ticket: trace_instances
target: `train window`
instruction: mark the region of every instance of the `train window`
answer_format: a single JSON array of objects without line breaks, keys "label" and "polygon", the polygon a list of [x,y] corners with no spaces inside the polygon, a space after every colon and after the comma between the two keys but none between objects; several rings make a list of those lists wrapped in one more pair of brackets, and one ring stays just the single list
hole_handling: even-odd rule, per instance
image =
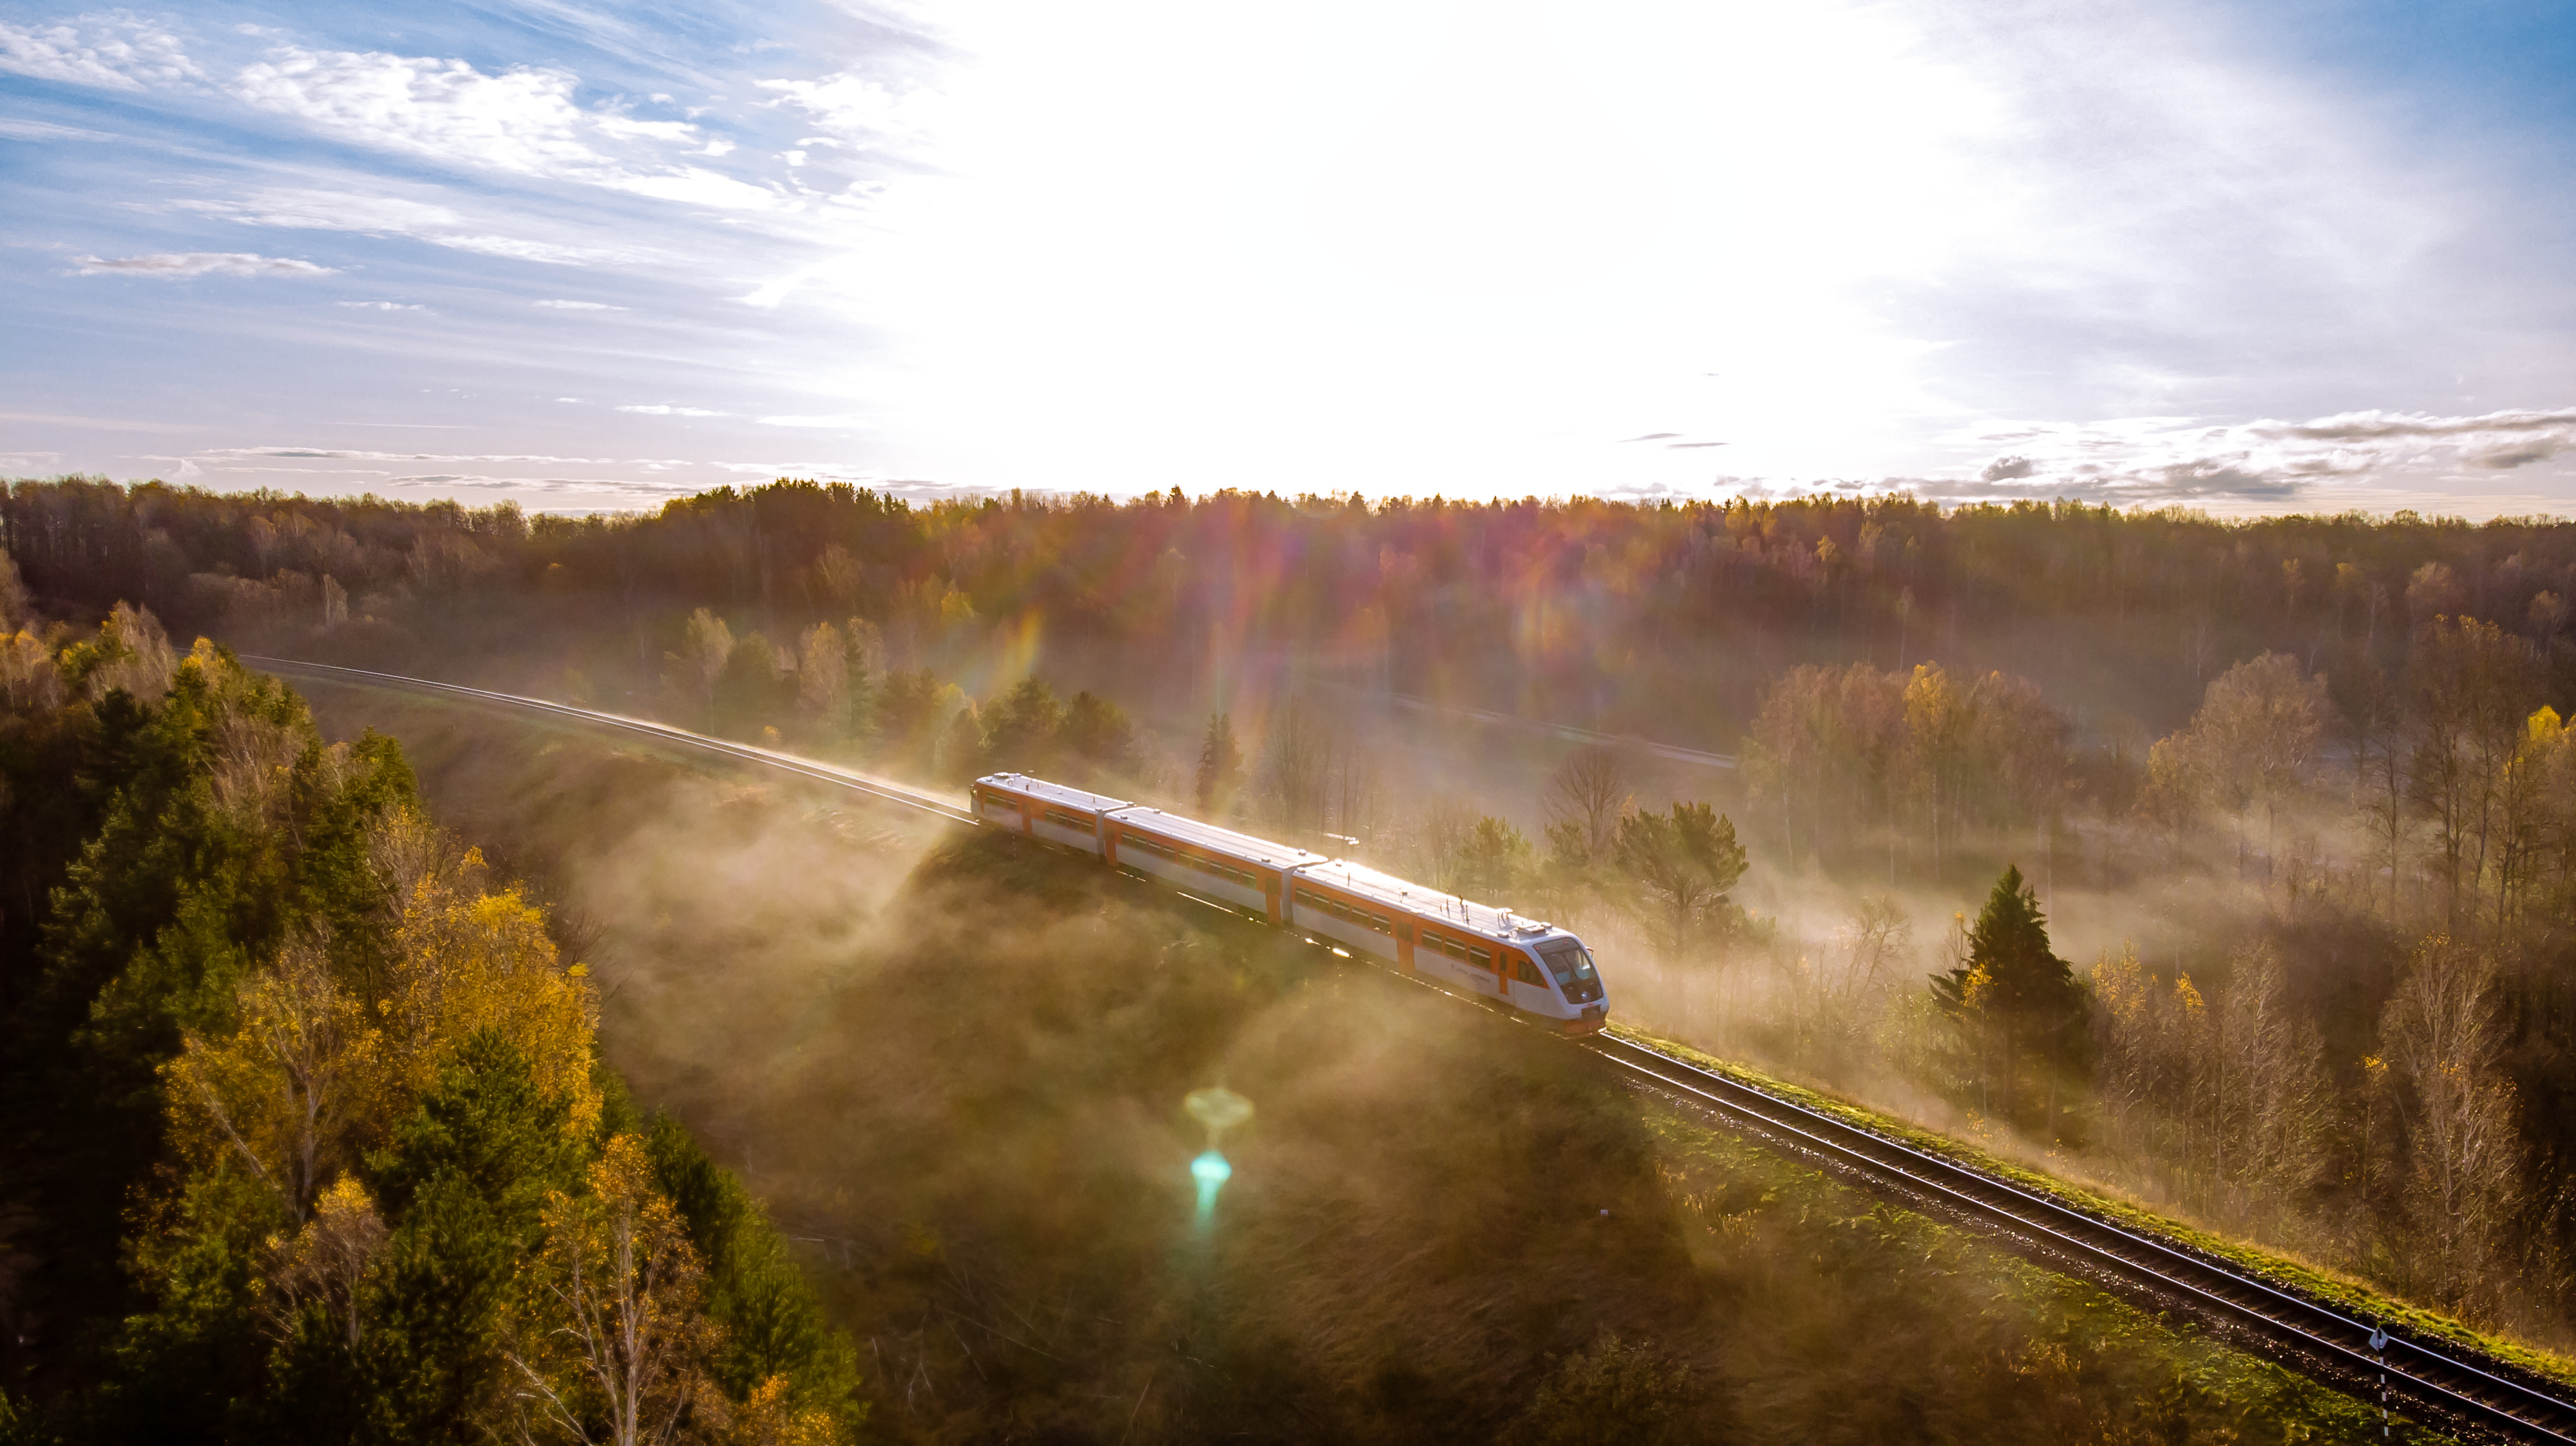
[{"label": "train window", "polygon": [[1087,818],[1058,809],[1051,808],[1044,810],[1044,817],[1047,822],[1065,828],[1084,831],[1089,831],[1092,827],[1091,821]]},{"label": "train window", "polygon": [[1532,961],[1527,956],[1514,951],[1511,958],[1514,978],[1521,983],[1531,985],[1544,986],[1546,981]]},{"label": "train window", "polygon": [[1367,917],[1368,927],[1381,934],[1392,935],[1394,931],[1391,919],[1384,915],[1369,913]]},{"label": "train window", "polygon": [[1470,961],[1478,967],[1491,969],[1493,962],[1493,955],[1489,949],[1478,946],[1470,946],[1467,951]]},{"label": "train window", "polygon": [[1571,1004],[1585,1004],[1602,998],[1603,988],[1588,952],[1579,942],[1568,937],[1540,943],[1538,951]]},{"label": "train window", "polygon": [[1322,896],[1309,889],[1299,888],[1294,891],[1295,902],[1300,906],[1328,910],[1330,906]]}]

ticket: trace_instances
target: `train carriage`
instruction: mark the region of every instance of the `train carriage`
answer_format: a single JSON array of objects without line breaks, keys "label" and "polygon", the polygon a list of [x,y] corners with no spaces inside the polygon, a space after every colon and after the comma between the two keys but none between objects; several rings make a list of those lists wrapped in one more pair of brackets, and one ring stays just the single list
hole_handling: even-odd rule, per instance
[{"label": "train carriage", "polygon": [[972,810],[980,820],[1001,823],[1015,832],[1100,856],[1107,857],[1107,819],[1111,814],[1133,806],[1127,801],[1015,773],[992,775],[976,780],[971,793]]},{"label": "train carriage", "polygon": [[1022,774],[995,774],[974,781],[970,805],[977,818],[1037,839],[1080,850],[1210,900],[1258,912],[1262,918],[1388,963],[1403,972],[1549,1022],[1571,1034],[1599,1030],[1607,1015],[1605,991],[1589,953],[1572,932],[1347,861]]},{"label": "train carriage", "polygon": [[1106,834],[1111,864],[1161,878],[1190,892],[1257,911],[1272,924],[1284,923],[1288,873],[1299,868],[1327,861],[1326,856],[1145,807],[1132,807],[1112,812]]}]

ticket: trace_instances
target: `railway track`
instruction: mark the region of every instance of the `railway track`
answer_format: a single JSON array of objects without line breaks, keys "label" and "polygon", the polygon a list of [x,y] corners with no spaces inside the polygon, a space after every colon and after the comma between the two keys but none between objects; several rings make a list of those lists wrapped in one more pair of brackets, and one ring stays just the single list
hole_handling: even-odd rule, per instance
[{"label": "railway track", "polygon": [[[1603,1034],[1581,1043],[1638,1084],[1666,1090],[1703,1104],[1792,1150],[2005,1234],[2083,1271],[2126,1282],[2261,1341],[2273,1358],[2357,1396],[2383,1389],[2383,1400],[2443,1429],[2487,1440],[2576,1443],[2576,1392],[2531,1378],[2507,1365],[2389,1331],[2378,1337],[2372,1324],[2177,1243],[2093,1216],[2055,1198],[1617,1036]],[[608,728],[792,773],[969,827],[975,816],[938,794],[833,765],[644,720],[534,698],[349,667],[243,654],[246,663],[316,679],[458,697]]]},{"label": "railway track", "polygon": [[2387,1332],[2382,1350],[2374,1350],[2374,1325],[2173,1242],[2099,1218],[2059,1200],[1617,1036],[1599,1034],[1584,1044],[1622,1071],[1705,1104],[1797,1150],[2006,1232],[2041,1251],[2173,1299],[2193,1312],[2245,1330],[2293,1356],[2292,1364],[2364,1397],[2383,1378],[2391,1402],[2444,1429],[2509,1441],[2576,1442],[2576,1402],[2505,1365]]},{"label": "railway track", "polygon": [[978,822],[970,812],[939,794],[799,756],[730,741],[660,723],[528,697],[362,669],[246,654],[240,655],[242,662],[281,672],[364,686],[388,687],[465,698],[614,729],[659,741],[732,757],[835,785],[949,821],[972,826]]}]

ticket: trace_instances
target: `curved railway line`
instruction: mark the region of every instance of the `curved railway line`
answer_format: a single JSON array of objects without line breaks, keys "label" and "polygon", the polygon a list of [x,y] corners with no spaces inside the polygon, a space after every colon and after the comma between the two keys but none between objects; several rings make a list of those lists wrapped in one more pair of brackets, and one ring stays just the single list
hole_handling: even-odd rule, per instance
[{"label": "curved railway line", "polygon": [[[1577,1041],[1634,1083],[1706,1106],[1784,1148],[1812,1157],[1837,1172],[1984,1226],[2094,1278],[2114,1281],[2236,1333],[2256,1352],[2358,1397],[2384,1388],[2386,1401],[2438,1429],[2475,1439],[2576,1443],[2576,1391],[2445,1343],[2435,1345],[2388,1331],[2374,1350],[2374,1324],[2176,1242],[2094,1216],[2062,1200],[1606,1032]],[[843,768],[644,720],[516,695],[367,670],[245,654],[244,663],[355,685],[407,689],[507,706],[686,746],[802,776],[965,826],[978,823],[969,811],[935,793]]]}]

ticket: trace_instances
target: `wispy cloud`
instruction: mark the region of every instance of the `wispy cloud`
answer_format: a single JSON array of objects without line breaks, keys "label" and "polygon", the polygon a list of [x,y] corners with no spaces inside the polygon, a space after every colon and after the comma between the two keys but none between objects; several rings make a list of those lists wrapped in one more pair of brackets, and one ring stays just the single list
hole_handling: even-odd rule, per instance
[{"label": "wispy cloud", "polygon": [[172,208],[254,226],[407,237],[443,247],[485,255],[557,265],[580,265],[634,258],[634,251],[492,234],[477,227],[449,206],[401,197],[273,187],[236,199],[183,199],[169,203]]},{"label": "wispy cloud", "polygon": [[14,118],[0,118],[0,138],[30,141],[114,142],[120,138],[112,133],[40,121]]},{"label": "wispy cloud", "polygon": [[2576,449],[2576,408],[2509,410],[2472,416],[2360,410],[2298,422],[2270,419],[2216,426],[2192,418],[2146,417],[2079,425],[2012,423],[1976,429],[1960,439],[1999,448],[1969,481],[1935,478],[1907,484],[1941,497],[2062,496],[2146,505],[2211,502],[2296,503],[2324,484],[2377,488],[2435,485],[2442,479],[2518,469]]},{"label": "wispy cloud", "polygon": [[622,413],[662,416],[711,417],[729,415],[721,411],[664,404],[624,405],[615,409]]},{"label": "wispy cloud", "polygon": [[344,300],[334,303],[342,308],[373,310],[384,312],[424,312],[430,309],[426,305],[415,303],[400,303],[389,301],[358,301]]},{"label": "wispy cloud", "polygon": [[29,26],[0,21],[0,69],[40,79],[100,88],[135,91],[154,85],[202,78],[203,73],[187,54],[180,40],[168,30],[131,15],[112,12]]},{"label": "wispy cloud", "polygon": [[235,252],[191,252],[183,253],[161,253],[120,258],[80,257],[77,261],[79,275],[125,275],[170,278],[189,278],[211,274],[228,276],[315,277],[336,274],[336,269],[301,260]]},{"label": "wispy cloud", "polygon": [[531,303],[539,308],[569,311],[628,311],[628,307],[593,301],[562,299],[542,299]]},{"label": "wispy cloud", "polygon": [[801,428],[863,429],[872,427],[874,423],[868,418],[852,415],[773,415],[760,417],[756,420],[762,425]]}]

